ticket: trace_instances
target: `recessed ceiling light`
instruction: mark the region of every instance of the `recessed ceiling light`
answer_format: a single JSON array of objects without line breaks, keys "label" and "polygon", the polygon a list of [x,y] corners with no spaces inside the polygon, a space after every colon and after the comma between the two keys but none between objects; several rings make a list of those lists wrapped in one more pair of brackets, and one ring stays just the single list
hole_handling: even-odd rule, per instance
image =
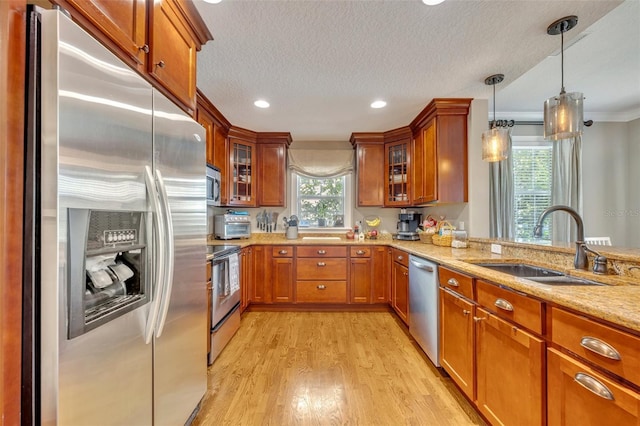
[{"label": "recessed ceiling light", "polygon": [[221,0],[204,0],[204,2],[213,4],[217,4],[221,2]]},{"label": "recessed ceiling light", "polygon": [[268,108],[270,105],[267,101],[263,100],[256,100],[254,103],[255,106],[261,108]]},{"label": "recessed ceiling light", "polygon": [[432,5],[437,5],[441,3],[446,0],[422,0],[423,3],[427,5],[434,6]]},{"label": "recessed ceiling light", "polygon": [[379,100],[372,102],[370,106],[372,107],[370,108],[376,108],[376,109],[385,107],[387,104],[386,102],[381,100]]}]

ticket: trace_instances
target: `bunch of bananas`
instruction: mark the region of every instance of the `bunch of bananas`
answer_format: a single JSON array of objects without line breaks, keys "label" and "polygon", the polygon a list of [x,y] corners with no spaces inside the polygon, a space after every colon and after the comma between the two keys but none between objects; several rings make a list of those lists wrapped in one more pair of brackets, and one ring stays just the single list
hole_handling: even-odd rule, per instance
[{"label": "bunch of bananas", "polygon": [[375,216],[376,217],[367,217],[365,218],[365,222],[368,226],[373,228],[379,226],[381,222],[381,220],[379,217]]}]

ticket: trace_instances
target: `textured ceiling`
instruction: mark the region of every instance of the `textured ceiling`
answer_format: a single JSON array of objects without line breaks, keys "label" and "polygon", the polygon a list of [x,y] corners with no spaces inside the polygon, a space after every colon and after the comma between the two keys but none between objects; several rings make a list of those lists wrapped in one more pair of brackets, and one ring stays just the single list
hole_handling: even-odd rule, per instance
[{"label": "textured ceiling", "polygon": [[[588,111],[629,116],[640,110],[640,0],[629,0],[620,7],[628,8],[616,19],[631,21],[634,25],[612,45],[597,43],[598,34],[617,32],[620,28],[606,26],[596,31],[599,19],[619,6],[622,1],[498,0],[449,0],[437,6],[427,7],[420,0],[342,1],[244,1],[226,0],[214,5],[194,0],[215,39],[204,46],[198,57],[198,86],[233,125],[259,131],[290,131],[295,141],[347,140],[352,132],[388,130],[407,125],[433,97],[453,97],[492,98],[491,88],[484,85],[484,78],[495,73],[505,73],[505,81],[497,87],[497,111],[518,112],[517,116],[503,118],[540,119],[544,100],[560,90],[560,56],[547,57],[559,51],[560,37],[546,35],[546,27],[556,19],[573,13],[579,17],[578,26],[564,36],[567,45],[587,30],[589,35],[565,51],[565,85],[568,91],[583,91],[585,95],[585,119],[591,118]],[[613,82],[604,77],[604,70],[620,68],[623,59],[614,59],[613,54],[624,55],[624,65],[633,71],[621,71]],[[270,109],[257,109],[252,103],[260,97],[272,103]],[[388,106],[375,111],[368,106],[375,99],[384,99]],[[603,53],[588,52],[596,46],[607,52],[606,63],[599,62]],[[585,59],[571,56],[579,47],[590,54]],[[608,100],[616,89],[620,94],[620,105]],[[625,80],[636,88],[624,87]]]}]

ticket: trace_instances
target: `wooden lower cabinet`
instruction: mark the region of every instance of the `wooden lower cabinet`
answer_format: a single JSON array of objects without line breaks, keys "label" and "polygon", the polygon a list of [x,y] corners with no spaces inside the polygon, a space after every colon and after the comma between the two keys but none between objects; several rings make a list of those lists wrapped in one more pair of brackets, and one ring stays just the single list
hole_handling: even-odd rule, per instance
[{"label": "wooden lower cabinet", "polygon": [[611,379],[605,377],[579,361],[550,347],[547,351],[547,387],[548,425],[553,426],[559,425],[568,426],[578,425],[585,426],[615,425],[620,426],[640,426],[640,394]]},{"label": "wooden lower cabinet", "polygon": [[392,275],[392,306],[404,323],[408,325],[409,319],[408,290],[409,292],[408,283],[408,268],[404,265],[398,262],[394,261],[392,267],[393,272]]},{"label": "wooden lower cabinet", "polygon": [[450,291],[440,288],[440,324],[441,328],[440,339],[440,362],[442,366],[471,401],[475,401],[475,377],[474,373],[475,357],[475,337],[474,326],[475,304]]},{"label": "wooden lower cabinet", "polygon": [[240,311],[243,312],[250,302],[250,289],[252,288],[253,276],[253,250],[251,246],[242,248],[240,255],[241,286],[241,300]]},{"label": "wooden lower cabinet", "polygon": [[350,303],[357,303],[368,304],[371,300],[371,285],[373,277],[372,262],[370,258],[351,258],[349,267],[350,275]]},{"label": "wooden lower cabinet", "polygon": [[249,288],[249,295],[250,303],[262,304],[271,302],[271,289],[267,285],[267,272],[270,268],[270,248],[266,246],[257,245],[253,247],[253,279]]},{"label": "wooden lower cabinet", "polygon": [[477,408],[491,423],[497,425],[538,426],[545,423],[544,411],[545,407],[544,380],[545,365],[544,361],[545,345],[542,340],[510,323],[501,319],[478,306],[476,317],[476,364]]},{"label": "wooden lower cabinet", "polygon": [[274,257],[271,261],[270,277],[272,285],[272,301],[275,303],[293,303],[294,299],[293,286],[294,288],[293,259],[291,258],[282,258]]}]

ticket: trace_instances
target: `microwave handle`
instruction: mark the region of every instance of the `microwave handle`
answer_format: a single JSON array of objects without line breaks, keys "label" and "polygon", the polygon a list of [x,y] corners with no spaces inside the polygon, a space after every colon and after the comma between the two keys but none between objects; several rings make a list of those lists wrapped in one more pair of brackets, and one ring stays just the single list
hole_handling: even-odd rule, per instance
[{"label": "microwave handle", "polygon": [[172,217],[169,205],[165,182],[160,171],[156,169],[156,175],[159,189],[159,193],[162,203],[165,225],[165,231],[166,269],[164,276],[163,293],[161,298],[162,302],[160,313],[156,329],[156,338],[161,336],[167,317],[172,291],[174,264],[174,234]]},{"label": "microwave handle", "polygon": [[[155,271],[153,278],[149,280],[156,283],[154,294],[145,329],[145,343],[149,344],[153,336],[160,308],[160,303],[164,278],[165,250],[164,230],[165,226],[155,181],[150,167],[145,166],[145,179],[147,191],[152,205],[153,212],[152,214],[154,222],[154,232],[157,236],[157,242],[156,253],[153,254],[154,260],[153,264]],[[151,234],[147,238],[152,239]]]},{"label": "microwave handle", "polygon": [[220,202],[221,192],[221,183],[219,178],[214,178],[216,179],[213,179],[214,185],[213,201],[216,203]]}]

